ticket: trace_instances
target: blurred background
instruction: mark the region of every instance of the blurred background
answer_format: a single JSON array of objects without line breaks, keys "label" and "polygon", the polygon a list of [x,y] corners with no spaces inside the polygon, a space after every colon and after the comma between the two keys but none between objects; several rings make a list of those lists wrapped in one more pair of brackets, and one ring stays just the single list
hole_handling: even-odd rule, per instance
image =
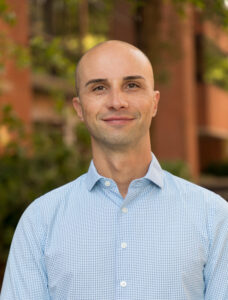
[{"label": "blurred background", "polygon": [[72,108],[71,99],[75,95],[74,82],[75,67],[82,53],[98,43],[110,39],[118,39],[134,44],[145,52],[153,64],[157,89],[162,93],[158,114],[151,127],[152,148],[164,168],[177,175],[195,182],[219,193],[228,200],[228,0],[49,0],[0,0],[0,286],[11,240],[16,225],[25,208],[37,197],[54,188],[72,180],[87,170],[91,158],[90,139],[85,127],[78,120]]}]

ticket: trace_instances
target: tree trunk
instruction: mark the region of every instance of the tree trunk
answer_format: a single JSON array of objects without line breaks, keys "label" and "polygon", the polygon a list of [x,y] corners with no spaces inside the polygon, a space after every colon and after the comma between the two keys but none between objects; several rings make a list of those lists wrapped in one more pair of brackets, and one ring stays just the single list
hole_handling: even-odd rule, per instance
[{"label": "tree trunk", "polygon": [[78,11],[79,29],[79,48],[80,54],[84,54],[83,53],[85,50],[83,45],[83,41],[85,37],[88,33],[89,27],[89,23],[88,4],[88,0],[80,0],[79,3]]}]

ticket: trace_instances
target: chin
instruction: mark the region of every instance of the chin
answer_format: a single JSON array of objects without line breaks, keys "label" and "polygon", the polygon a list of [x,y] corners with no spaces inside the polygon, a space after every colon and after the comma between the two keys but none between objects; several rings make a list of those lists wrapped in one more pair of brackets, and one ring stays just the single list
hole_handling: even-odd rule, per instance
[{"label": "chin", "polygon": [[99,141],[104,145],[104,146],[113,150],[124,149],[131,147],[135,145],[135,139],[130,139],[126,137],[110,137],[110,136],[106,138]]}]

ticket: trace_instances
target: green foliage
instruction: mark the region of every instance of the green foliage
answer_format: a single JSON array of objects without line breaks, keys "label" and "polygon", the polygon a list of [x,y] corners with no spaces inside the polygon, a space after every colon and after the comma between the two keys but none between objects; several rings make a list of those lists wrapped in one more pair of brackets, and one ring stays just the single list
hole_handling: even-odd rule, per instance
[{"label": "green foliage", "polygon": [[[41,35],[39,36],[34,36],[30,41],[30,46],[32,62],[32,67],[35,72],[45,73],[64,78],[70,81],[70,83],[74,84],[75,70],[76,61],[78,61],[80,57],[79,50],[79,40],[74,37],[64,37],[66,38],[57,37],[46,39]],[[87,50],[95,45],[100,42],[105,40],[104,36],[98,34],[97,36],[88,34],[82,42],[84,50]]]},{"label": "green foliage", "polygon": [[0,18],[8,24],[10,25],[14,25],[16,22],[16,15],[13,11],[12,12],[9,8],[5,0],[0,0]]},{"label": "green foliage", "polygon": [[[11,39],[7,33],[3,31],[0,34],[0,76],[5,70],[5,63],[6,59],[13,59],[17,66],[18,67],[25,67],[29,65],[29,57],[27,49],[15,43],[15,41]],[[0,21],[6,23],[6,25],[8,25],[12,26],[16,24],[16,17],[15,12],[11,10],[9,6],[7,5],[5,0],[0,0]],[[1,80],[0,85],[0,94],[2,93],[4,89],[4,85],[8,84],[2,81],[4,80]]]},{"label": "green foliage", "polygon": [[[177,10],[180,14],[180,15],[185,16],[185,10],[186,4],[191,4],[197,8],[202,14],[205,18],[215,22],[225,27],[228,27],[228,9],[225,4],[225,0],[173,0],[171,1]],[[128,0],[133,6],[133,7],[135,11],[139,8],[144,6],[148,2],[145,0]],[[164,0],[162,1],[164,2],[168,2],[170,1]]]},{"label": "green foliage", "polygon": [[97,36],[99,35],[102,36],[107,36],[109,31],[109,24],[111,13],[113,12],[113,8],[115,1],[111,0],[95,0],[91,1],[88,1],[89,5],[89,30],[90,34]]},{"label": "green foliage", "polygon": [[47,192],[76,178],[87,170],[91,155],[89,145],[88,134],[80,125],[75,130],[80,148],[77,145],[67,146],[63,138],[63,135],[60,129],[50,130],[47,126],[38,131],[34,130],[31,134],[26,133],[24,126],[8,105],[2,109],[1,113],[0,128],[4,127],[8,129],[9,135],[13,138],[4,148],[4,150],[0,157],[0,191],[1,195],[0,208],[0,235],[1,237],[0,250],[1,255],[0,262],[4,262],[6,258],[14,230],[21,215],[25,209],[34,199]]},{"label": "green foliage", "polygon": [[205,18],[212,20],[219,24],[220,24],[225,27],[228,27],[228,10],[225,5],[224,0],[172,0],[173,3],[177,8],[179,12],[184,13],[184,7],[186,3],[190,3],[192,4],[200,10]]},{"label": "green foliage", "polygon": [[209,40],[204,38],[204,73],[203,75],[205,83],[214,84],[228,91],[228,55],[222,52],[221,51],[213,42]]},{"label": "green foliage", "polygon": [[[4,75],[5,71],[5,64],[6,60],[11,61],[9,60],[13,60],[17,68],[22,68],[26,67],[30,64],[29,53],[28,55],[28,50],[22,46],[18,45],[11,39],[6,35],[4,33],[0,33],[0,75]],[[9,84],[6,78],[6,77],[0,79],[0,96],[6,90],[8,89]]]},{"label": "green foliage", "polygon": [[[105,37],[109,29],[109,22],[108,17],[114,1],[106,0],[100,0],[88,1],[88,7],[84,4],[84,9],[80,10],[81,0],[51,0],[49,1],[30,1],[31,29],[31,36],[30,43],[32,66],[33,71],[56,76],[67,79],[72,85],[74,80],[75,66],[81,55],[82,50],[84,52],[98,43],[105,40]],[[85,30],[83,38],[81,32],[83,28]],[[83,22],[88,19],[88,29],[86,23]]]},{"label": "green foliage", "polygon": [[162,160],[161,165],[164,170],[166,170],[176,176],[189,180],[191,179],[191,177],[188,165],[183,161],[179,160],[175,160],[171,161],[171,160],[169,161],[163,161]]},{"label": "green foliage", "polygon": [[32,58],[32,64],[34,71],[47,73],[68,78],[74,78],[75,66],[75,62],[77,58],[75,57],[74,52],[76,52],[78,45],[77,41],[72,39],[68,39],[65,43],[61,38],[57,37],[50,40],[45,40],[43,36],[35,36],[30,41],[30,46]]},{"label": "green foliage", "polygon": [[180,12],[182,12],[184,9],[184,5],[185,7],[186,3],[190,3],[197,7],[197,8],[204,9],[206,4],[206,1],[198,0],[172,0],[173,4],[177,7]]},{"label": "green foliage", "polygon": [[10,38],[6,34],[2,33],[0,35],[0,71],[4,72],[4,69],[6,58],[9,60],[9,59],[13,59],[18,67],[21,68],[27,67],[30,63],[30,61],[28,51],[26,48],[17,44]]},{"label": "green foliage", "polygon": [[209,164],[207,167],[204,171],[205,174],[213,175],[218,176],[228,176],[228,161],[224,161],[222,162],[218,162]]},{"label": "green foliage", "polygon": [[[84,28],[87,34],[88,32],[93,35],[107,35],[109,28],[109,17],[113,7],[114,1],[110,0],[95,0],[91,1],[71,0],[50,0],[48,1],[30,1],[30,10],[32,30],[32,35],[34,36],[44,34],[50,37],[56,36],[60,36],[64,38],[67,36],[79,37],[80,28],[82,28],[84,24],[80,24],[80,22],[88,19],[88,24],[86,23],[86,28]],[[80,9],[80,5],[84,6],[83,10]],[[80,18],[82,13],[83,15],[81,20]],[[83,1],[85,5],[81,5]]]}]

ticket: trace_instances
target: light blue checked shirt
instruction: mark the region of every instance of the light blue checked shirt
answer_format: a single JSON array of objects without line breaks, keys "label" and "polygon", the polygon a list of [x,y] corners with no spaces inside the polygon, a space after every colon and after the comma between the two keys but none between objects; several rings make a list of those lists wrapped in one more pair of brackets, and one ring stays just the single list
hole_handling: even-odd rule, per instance
[{"label": "light blue checked shirt", "polygon": [[132,181],[125,199],[122,198],[114,181],[99,175],[92,162],[87,174],[41,197],[32,203],[24,213],[17,227],[11,247],[0,300],[203,300],[228,300],[228,204],[214,193],[174,176],[160,168],[154,155],[151,164],[145,177]]}]

